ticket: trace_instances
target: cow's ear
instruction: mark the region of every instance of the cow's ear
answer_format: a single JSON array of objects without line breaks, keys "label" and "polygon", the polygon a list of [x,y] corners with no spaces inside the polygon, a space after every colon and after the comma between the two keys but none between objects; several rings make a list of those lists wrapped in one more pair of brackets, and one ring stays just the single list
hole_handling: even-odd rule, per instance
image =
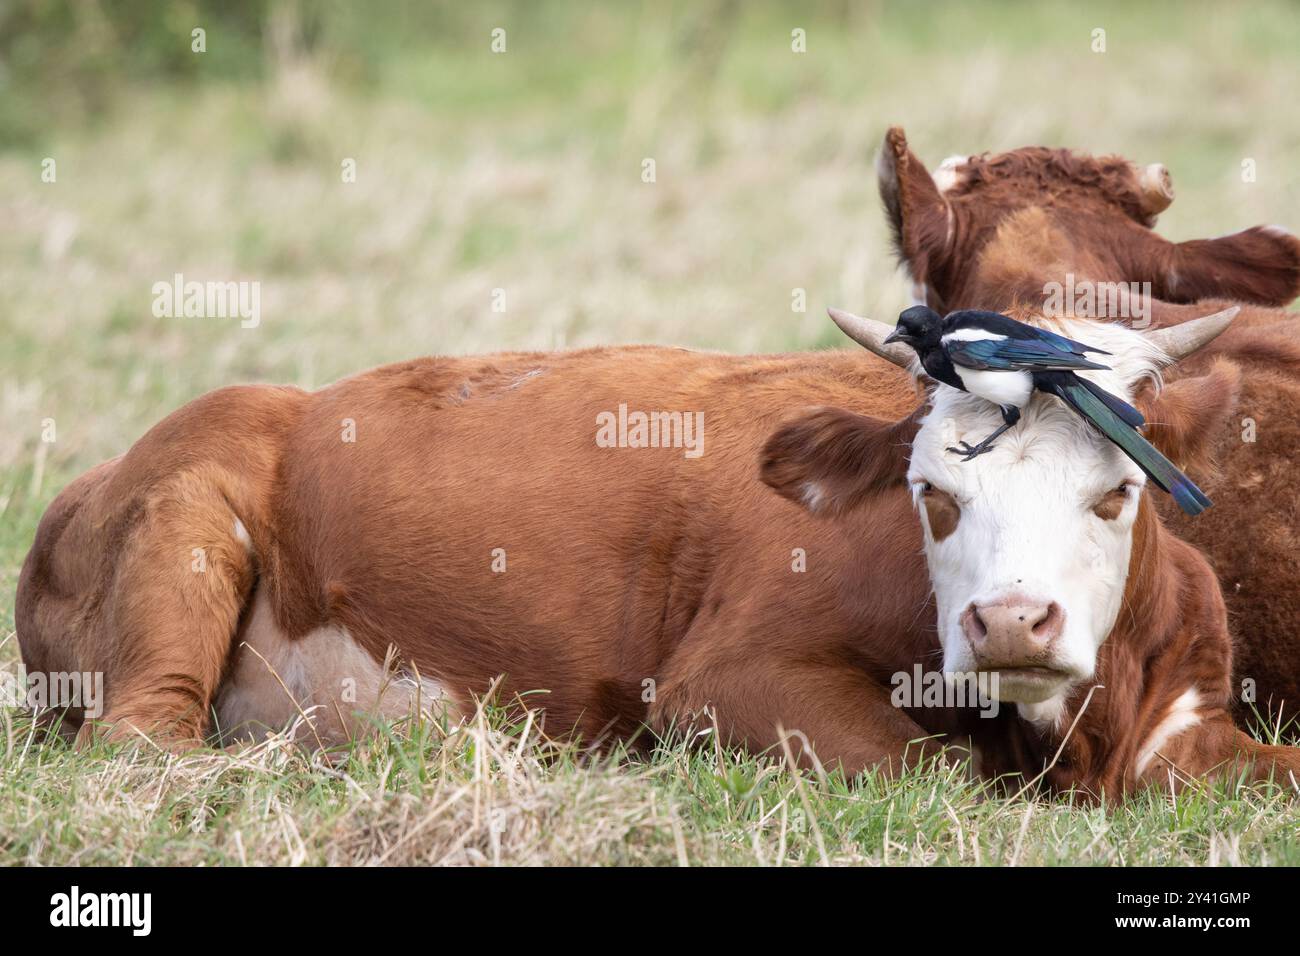
[{"label": "cow's ear", "polygon": [[917,283],[928,283],[931,270],[939,267],[946,256],[949,239],[949,206],[926,168],[909,149],[903,130],[894,126],[886,134],[877,162],[878,186],[893,236],[896,254]]},{"label": "cow's ear", "polygon": [[1191,302],[1204,298],[1221,297],[1265,305],[1281,306],[1291,302],[1300,292],[1300,239],[1278,226],[1260,226],[1215,239],[1186,241],[1176,244],[1172,265],[1163,277],[1164,298],[1177,302]]},{"label": "cow's ear", "polygon": [[1228,434],[1226,427],[1235,417],[1240,390],[1241,371],[1235,363],[1221,358],[1215,360],[1206,374],[1172,380],[1157,393],[1149,387],[1134,400],[1148,422],[1143,431],[1148,440],[1180,468],[1203,476],[1212,469],[1217,447]]},{"label": "cow's ear", "polygon": [[846,512],[885,488],[906,483],[909,447],[918,427],[919,413],[894,424],[837,408],[816,408],[808,411],[782,425],[768,440],[761,453],[760,476],[772,489],[817,515],[837,515]]}]

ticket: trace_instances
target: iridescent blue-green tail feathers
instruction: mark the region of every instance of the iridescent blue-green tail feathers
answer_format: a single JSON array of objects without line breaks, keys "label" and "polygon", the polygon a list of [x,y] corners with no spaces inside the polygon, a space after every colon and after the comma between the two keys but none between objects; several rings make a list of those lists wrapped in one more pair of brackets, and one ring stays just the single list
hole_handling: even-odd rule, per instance
[{"label": "iridescent blue-green tail feathers", "polygon": [[1213,504],[1197,485],[1143,437],[1136,429],[1144,420],[1137,409],[1096,385],[1070,373],[1051,376],[1046,389],[1056,394],[1090,422],[1139,466],[1153,483],[1170,494],[1182,510],[1190,515],[1198,515]]}]

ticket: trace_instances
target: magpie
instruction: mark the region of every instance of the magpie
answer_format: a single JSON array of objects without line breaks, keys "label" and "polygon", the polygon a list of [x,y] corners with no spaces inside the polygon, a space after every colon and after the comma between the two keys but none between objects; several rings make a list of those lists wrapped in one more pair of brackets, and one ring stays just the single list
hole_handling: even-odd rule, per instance
[{"label": "magpie", "polygon": [[994,447],[993,442],[1019,421],[1022,409],[1036,390],[1056,396],[1089,422],[1139,466],[1156,485],[1172,495],[1181,508],[1194,516],[1212,504],[1195,484],[1136,431],[1145,421],[1138,409],[1090,381],[1075,374],[1077,370],[1109,370],[1109,366],[1087,359],[1088,354],[1106,356],[1110,353],[990,311],[961,309],[943,317],[927,306],[915,306],[902,312],[894,330],[884,339],[884,343],[901,342],[913,347],[927,375],[939,382],[998,404],[1005,423],[974,447],[965,441],[947,449],[968,461]]}]

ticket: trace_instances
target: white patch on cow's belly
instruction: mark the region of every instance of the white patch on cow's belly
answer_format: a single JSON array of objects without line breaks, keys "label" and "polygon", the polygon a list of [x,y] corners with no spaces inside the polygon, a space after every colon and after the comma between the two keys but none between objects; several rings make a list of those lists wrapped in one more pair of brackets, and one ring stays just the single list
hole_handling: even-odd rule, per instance
[{"label": "white patch on cow's belly", "polygon": [[1199,692],[1194,688],[1189,687],[1170,707],[1166,715],[1148,737],[1140,749],[1136,765],[1136,776],[1141,777],[1159,749],[1170,740],[1189,728],[1199,723],[1201,719],[1196,710],[1201,701]]},{"label": "white patch on cow's belly", "polygon": [[1011,406],[1019,408],[1027,404],[1033,390],[1032,376],[1028,372],[1018,371],[1014,372],[978,370],[955,366],[956,372],[968,392],[1004,407]]},{"label": "white patch on cow's belly", "polygon": [[422,710],[432,716],[443,714],[452,704],[442,686],[433,680],[385,670],[343,627],[322,627],[292,641],[277,627],[267,597],[259,588],[231,671],[218,691],[215,707],[222,741],[260,739],[266,732],[292,728],[295,739],[308,744],[340,745],[371,729],[377,719],[396,720]]}]

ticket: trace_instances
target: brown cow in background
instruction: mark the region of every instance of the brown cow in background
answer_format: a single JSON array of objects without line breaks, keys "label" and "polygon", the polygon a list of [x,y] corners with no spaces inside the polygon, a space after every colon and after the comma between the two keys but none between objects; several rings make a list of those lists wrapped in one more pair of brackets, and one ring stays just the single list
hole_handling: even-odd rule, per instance
[{"label": "brown cow in background", "polygon": [[[1280,308],[1300,293],[1300,240],[1277,226],[1256,227],[1216,239],[1172,243],[1152,231],[1157,216],[1174,198],[1169,173],[1160,165],[1141,168],[1119,157],[1092,157],[1067,150],[1030,147],[1005,153],[950,157],[932,175],[909,149],[901,129],[888,131],[878,164],[881,194],[901,262],[914,282],[915,296],[935,308],[1042,309],[1049,284],[1150,282],[1150,323],[1161,328],[1235,304],[1243,307],[1232,328],[1201,353],[1169,372],[1166,381],[1206,373],[1220,357],[1230,359],[1239,369],[1223,394],[1212,437],[1199,454],[1176,448],[1173,455],[1216,502],[1214,509],[1190,519],[1166,501],[1157,502],[1167,525],[1206,553],[1222,583],[1236,646],[1238,720],[1252,717],[1252,704],[1242,702],[1242,680],[1254,681],[1257,709],[1289,722],[1300,715],[1300,471],[1300,326],[1295,315]],[[1168,407],[1169,426],[1153,420],[1149,435],[1184,424],[1191,407]]]}]

